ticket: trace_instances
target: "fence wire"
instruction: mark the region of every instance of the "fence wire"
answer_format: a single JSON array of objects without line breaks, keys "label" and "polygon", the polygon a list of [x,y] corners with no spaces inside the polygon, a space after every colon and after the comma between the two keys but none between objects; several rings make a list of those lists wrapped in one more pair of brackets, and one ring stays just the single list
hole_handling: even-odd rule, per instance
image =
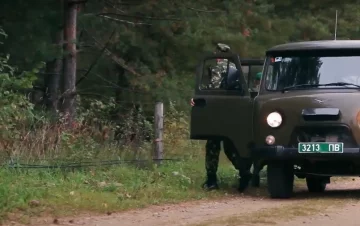
[{"label": "fence wire", "polygon": [[55,169],[76,168],[95,167],[99,167],[112,166],[124,164],[139,163],[144,163],[167,162],[177,162],[185,160],[183,159],[169,158],[165,158],[163,159],[141,160],[111,160],[95,161],[77,162],[61,164],[54,164],[50,165],[40,164],[25,164],[13,162],[12,161],[7,164],[3,164],[2,163],[1,168],[19,169]]}]

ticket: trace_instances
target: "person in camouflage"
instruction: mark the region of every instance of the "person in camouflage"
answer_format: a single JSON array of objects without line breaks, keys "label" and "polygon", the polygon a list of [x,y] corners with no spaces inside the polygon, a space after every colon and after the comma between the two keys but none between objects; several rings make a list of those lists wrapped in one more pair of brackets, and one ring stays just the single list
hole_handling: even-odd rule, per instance
[{"label": "person in camouflage", "polygon": [[[231,141],[227,139],[222,139],[217,139],[208,140],[205,147],[206,148],[205,165],[207,178],[203,185],[202,185],[204,189],[209,190],[218,189],[217,176],[217,171],[219,162],[219,158],[221,147],[221,141],[223,141],[224,151],[227,157],[238,171],[240,176],[238,189],[241,193],[246,189],[252,176],[250,169],[252,164],[251,160],[241,158],[237,156],[238,154],[236,149]],[[207,86],[210,88],[219,88],[223,87],[226,83],[226,76],[228,61],[227,59],[218,59],[216,67],[211,69],[211,73],[210,84]],[[230,47],[224,44],[217,44],[217,51],[224,52],[228,52],[230,49]],[[229,75],[231,71],[238,71],[234,63],[230,62],[229,65]],[[191,101],[191,105],[194,106],[195,104],[192,98]]]}]

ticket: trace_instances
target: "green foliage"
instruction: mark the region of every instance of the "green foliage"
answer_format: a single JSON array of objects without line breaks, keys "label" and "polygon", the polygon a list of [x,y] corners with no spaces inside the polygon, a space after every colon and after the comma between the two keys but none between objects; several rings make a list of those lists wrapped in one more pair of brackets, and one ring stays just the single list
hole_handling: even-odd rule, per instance
[{"label": "green foliage", "polygon": [[[7,36],[7,35],[3,29],[2,28],[1,26],[0,29],[0,40],[2,38],[6,38]],[[0,44],[4,44],[4,43],[0,41]]]},{"label": "green foliage", "polygon": [[38,69],[28,72],[25,71],[19,74],[17,73],[16,68],[8,64],[9,59],[9,55],[4,56],[0,56],[0,132],[0,137],[3,146],[7,146],[14,142],[16,142],[22,138],[21,130],[29,127],[34,118],[33,109],[34,106],[29,101],[24,92],[32,87],[32,83],[37,79],[35,74]]},{"label": "green foliage", "polygon": [[[0,9],[2,26],[0,30],[1,42],[6,37],[4,30],[8,33],[5,44],[0,46],[0,52],[11,55],[3,55],[0,62],[1,102],[1,136],[5,141],[16,137],[16,145],[10,148],[13,155],[24,156],[27,150],[32,149],[30,156],[50,156],[58,158],[65,156],[70,159],[97,158],[109,155],[122,158],[125,152],[129,152],[134,157],[146,156],[144,149],[151,147],[154,103],[159,100],[165,103],[165,143],[166,147],[176,146],[183,150],[190,149],[194,143],[188,141],[189,101],[193,94],[195,67],[200,56],[206,51],[213,51],[216,42],[224,42],[243,57],[262,57],[266,49],[274,45],[291,41],[322,39],[333,39],[334,32],[335,10],[339,11],[338,39],[354,39],[360,37],[358,25],[360,9],[354,0],[342,5],[333,0],[322,2],[306,1],[295,4],[293,0],[279,1],[259,0],[255,1],[237,0],[217,1],[213,0],[185,1],[164,0],[144,1],[137,1],[132,4],[124,4],[120,0],[98,1],[90,1],[79,11],[78,22],[78,77],[87,72],[91,64],[102,54],[84,81],[77,86],[77,120],[72,131],[57,125],[50,124],[45,114],[35,111],[35,107],[29,101],[23,90],[30,89],[34,83],[43,85],[44,68],[37,65],[38,62],[49,62],[60,55],[59,45],[54,45],[54,37],[61,28],[63,11],[59,1],[53,0],[44,6],[41,2],[25,2],[17,0],[4,0]],[[124,62],[131,70],[123,69],[118,61]],[[99,53],[106,43],[108,52]],[[115,34],[110,41],[109,36],[114,30]],[[106,145],[108,152],[100,152]]]},{"label": "green foliage", "polygon": [[[323,2],[306,1],[299,3],[291,0],[281,1],[259,0],[255,1],[235,0],[217,1],[213,0],[185,1],[164,0],[144,1],[137,1],[132,4],[124,4],[120,0],[98,1],[89,1],[79,13],[78,21],[78,78],[85,73],[96,59],[101,56],[84,81],[77,86],[77,120],[70,131],[61,125],[61,121],[57,124],[51,123],[44,113],[37,111],[27,95],[34,84],[43,84],[43,75],[46,71],[40,62],[49,63],[59,55],[61,45],[54,45],[54,38],[61,29],[63,11],[59,1],[51,0],[48,5],[38,1],[3,0],[0,10],[1,18],[0,41],[5,43],[0,46],[0,121],[1,148],[14,159],[24,157],[42,159],[46,157],[71,159],[131,158],[148,158],[152,145],[154,103],[161,100],[165,105],[165,148],[168,155],[187,153],[198,143],[188,141],[189,101],[193,94],[195,67],[200,56],[206,51],[213,51],[216,42],[223,42],[229,44],[234,52],[238,53],[243,57],[262,57],[266,49],[274,45],[291,41],[322,39],[333,39],[334,32],[335,10],[339,11],[338,39],[355,39],[360,37],[359,23],[360,7],[353,1],[341,4],[332,0],[327,0],[326,8]],[[119,62],[125,63],[131,70],[122,68]],[[109,36],[114,30],[115,34],[110,41]],[[106,43],[107,51],[100,53]],[[174,146],[179,147],[175,152],[171,151]]]},{"label": "green foliage", "polygon": [[[167,102],[174,99],[184,111],[193,91],[194,73],[199,57],[206,51],[213,51],[215,42],[224,42],[230,45],[232,49],[243,57],[263,57],[265,50],[274,45],[291,41],[322,39],[334,39],[335,10],[339,10],[339,22],[338,39],[357,39],[360,34],[357,24],[359,20],[360,8],[353,0],[341,5],[333,0],[322,2],[305,1],[300,3],[291,0],[281,1],[258,0],[254,1],[237,0],[217,1],[213,0],[185,1],[180,2],[167,0],[137,1],[132,4],[126,4],[118,0],[110,0],[105,5],[103,1],[89,1],[79,13],[78,22],[78,77],[84,73],[98,56],[99,52],[111,33],[115,30],[115,34],[108,44],[108,50],[116,57],[124,60],[126,64],[142,76],[137,76],[127,70],[121,77],[120,67],[112,58],[104,54],[87,77],[78,87],[83,102],[98,100],[108,102],[120,92],[115,102],[127,105],[134,102],[146,104],[160,100]],[[9,32],[8,42],[2,48],[2,52],[9,53],[13,62],[23,70],[34,67],[37,62],[53,60],[59,53],[59,48],[52,43],[62,21],[62,8],[58,1],[52,0],[45,6],[40,2],[33,3],[9,0],[5,0],[1,11],[4,29]],[[142,106],[145,114],[152,115],[152,107]],[[39,72],[37,83],[42,84],[42,71]]]},{"label": "green foliage", "polygon": [[[3,163],[7,162],[9,157],[15,162],[26,163],[42,162],[48,164],[58,164],[70,162],[118,159],[147,159],[151,158],[151,154],[153,135],[153,119],[146,116],[142,110],[141,106],[133,106],[129,110],[123,111],[123,115],[117,116],[118,120],[114,120],[113,112],[119,113],[118,106],[114,101],[106,103],[99,101],[90,102],[83,108],[79,108],[77,121],[70,131],[60,122],[57,124],[53,124],[45,117],[40,117],[40,113],[34,110],[33,106],[27,99],[23,99],[23,102],[17,102],[30,105],[26,112],[10,110],[1,112],[0,115],[5,118],[2,131],[3,135],[2,142],[4,156],[0,156]],[[165,133],[164,137],[165,155],[168,158],[180,155],[182,156],[198,156],[197,148],[200,142],[192,142],[188,140],[188,117],[187,113],[176,109],[174,103],[170,101],[170,105],[166,106],[164,129]],[[5,115],[7,112],[21,114],[17,121]],[[3,145],[7,141],[12,145]],[[8,105],[18,107],[14,103]]]},{"label": "green foliage", "polygon": [[33,69],[40,62],[44,62],[53,59],[56,54],[58,54],[58,47],[54,46],[52,42],[52,38],[61,25],[62,19],[62,12],[59,1],[49,1],[46,5],[41,1],[2,0],[1,2],[0,15],[2,15],[1,24],[8,36],[6,43],[7,44],[0,47],[0,52],[7,53],[12,56],[10,64],[19,66],[20,71]]},{"label": "green foliage", "polygon": [[[165,157],[187,156],[191,161],[169,165],[149,171],[125,167],[110,171],[93,171],[68,175],[66,181],[61,174],[40,173],[18,174],[8,171],[1,171],[0,200],[0,215],[18,208],[27,209],[31,199],[41,199],[41,207],[80,207],[85,210],[116,210],[174,200],[180,200],[206,196],[197,189],[203,178],[202,150],[204,146],[201,142],[189,141],[189,101],[193,94],[195,66],[204,52],[213,51],[216,42],[225,42],[242,57],[263,57],[265,50],[273,45],[293,41],[323,39],[334,39],[335,10],[339,10],[338,39],[359,39],[360,5],[352,0],[345,3],[332,0],[321,1],[265,0],[248,1],[244,0],[208,0],[186,1],[165,0],[135,1],[126,5],[121,0],[89,1],[79,13],[78,22],[77,58],[78,78],[84,74],[98,57],[102,55],[83,82],[77,86],[77,119],[71,129],[63,126],[61,120],[54,124],[44,113],[37,110],[28,95],[34,84],[44,85],[45,68],[39,62],[49,63],[61,54],[61,45],[54,45],[56,33],[61,30],[63,19],[63,9],[58,0],[38,1],[2,0],[0,11],[0,94],[0,143],[2,163],[8,162],[9,156],[14,162],[60,163],[72,161],[89,160],[149,158],[153,147],[153,113],[155,101],[162,101],[165,105],[164,132]],[[229,168],[224,174],[228,180],[234,172]],[[124,62],[131,70],[124,69],[118,62]],[[107,39],[114,30],[115,34],[112,40]],[[107,51],[100,53],[106,43]],[[93,203],[107,203],[105,207]],[[104,180],[106,186],[98,186]],[[71,192],[80,195],[74,197]],[[115,182],[123,184],[119,187]]]}]

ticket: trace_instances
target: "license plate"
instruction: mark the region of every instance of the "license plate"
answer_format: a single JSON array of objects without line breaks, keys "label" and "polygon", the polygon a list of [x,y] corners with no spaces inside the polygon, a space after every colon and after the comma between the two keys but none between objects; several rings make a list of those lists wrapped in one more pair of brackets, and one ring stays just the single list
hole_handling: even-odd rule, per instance
[{"label": "license plate", "polygon": [[343,153],[343,143],[335,142],[308,142],[304,143],[299,143],[298,146],[298,152],[301,153]]}]

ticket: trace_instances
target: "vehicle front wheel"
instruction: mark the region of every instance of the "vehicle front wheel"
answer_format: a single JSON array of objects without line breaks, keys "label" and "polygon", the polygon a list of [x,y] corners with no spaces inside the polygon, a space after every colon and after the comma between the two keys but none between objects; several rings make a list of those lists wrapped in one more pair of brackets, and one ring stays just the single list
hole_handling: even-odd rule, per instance
[{"label": "vehicle front wheel", "polygon": [[267,168],[267,176],[268,190],[270,194],[271,198],[280,198],[284,199],[289,198],[291,197],[293,193],[294,177],[294,167],[293,165],[283,161],[278,161],[274,162],[269,162]]},{"label": "vehicle front wheel", "polygon": [[308,176],[306,178],[306,182],[308,189],[309,192],[318,193],[324,192],[326,188],[327,182],[326,178],[322,177]]}]

